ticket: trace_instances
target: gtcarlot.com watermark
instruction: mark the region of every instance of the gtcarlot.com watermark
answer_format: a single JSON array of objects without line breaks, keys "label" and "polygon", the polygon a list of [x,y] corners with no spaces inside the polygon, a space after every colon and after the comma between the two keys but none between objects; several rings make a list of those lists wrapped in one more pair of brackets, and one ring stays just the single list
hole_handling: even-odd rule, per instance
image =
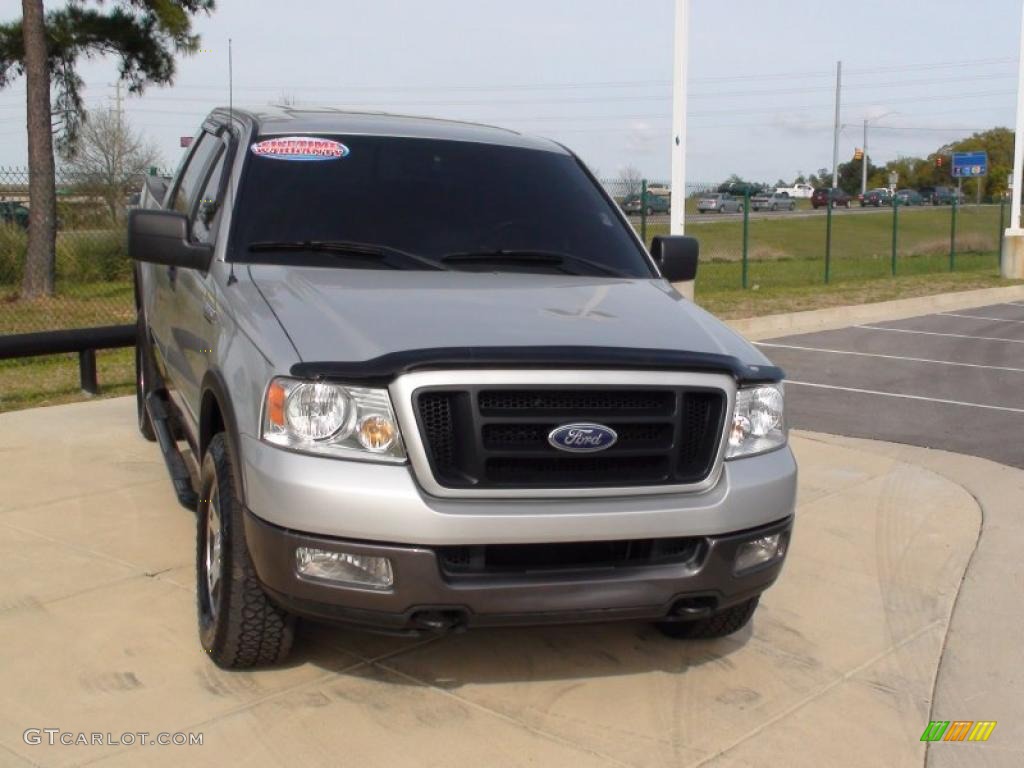
[{"label": "gtcarlot.com watermark", "polygon": [[23,739],[26,745],[103,746],[202,746],[204,733],[200,732],[125,732],[116,734],[109,732],[83,732],[67,731],[57,728],[28,728],[23,733]]}]

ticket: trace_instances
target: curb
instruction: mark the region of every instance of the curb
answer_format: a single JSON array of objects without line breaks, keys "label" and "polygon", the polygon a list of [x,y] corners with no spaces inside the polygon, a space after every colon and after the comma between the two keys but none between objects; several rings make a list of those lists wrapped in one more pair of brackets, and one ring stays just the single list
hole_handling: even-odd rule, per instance
[{"label": "curb", "polygon": [[740,319],[725,321],[730,327],[749,340],[755,341],[794,334],[806,333],[843,328],[854,324],[901,319],[942,311],[962,309],[1024,299],[1024,285],[1009,286],[939,294],[875,303],[834,307],[790,313]]},{"label": "curb", "polygon": [[1024,675],[1021,671],[1019,639],[1024,632],[1024,615],[1020,610],[1020,591],[1024,581],[1024,568],[1018,555],[1024,545],[1024,522],[1019,515],[1019,500],[1024,489],[1024,471],[978,457],[915,446],[796,430],[795,434],[843,447],[874,452],[929,470],[964,488],[978,503],[982,516],[980,534],[975,549],[967,565],[952,610],[935,679],[929,718],[939,720],[986,718],[999,722],[998,741],[970,745],[972,750],[947,749],[947,744],[928,744],[925,765],[929,768],[967,768],[971,766],[1021,766],[1024,758]]}]

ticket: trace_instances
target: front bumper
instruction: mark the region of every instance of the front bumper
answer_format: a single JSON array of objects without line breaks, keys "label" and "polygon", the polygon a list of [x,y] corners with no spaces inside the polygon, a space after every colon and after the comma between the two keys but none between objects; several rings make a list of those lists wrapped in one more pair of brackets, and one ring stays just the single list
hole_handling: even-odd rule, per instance
[{"label": "front bumper", "polygon": [[305,455],[274,447],[251,437],[242,437],[241,446],[245,500],[250,510],[259,518],[278,527],[314,535],[362,541],[404,543],[425,546],[648,539],[712,535],[761,527],[794,514],[798,467],[788,446],[762,455],[726,461],[715,485],[705,491],[578,498],[441,498],[422,491],[408,465],[380,464]]},{"label": "front bumper", "polygon": [[[782,568],[783,557],[737,577],[732,569],[741,543],[780,531],[787,539],[793,523],[791,516],[766,526],[734,533],[701,537],[696,553],[684,562],[562,572],[459,575],[445,574],[432,547],[369,543],[311,535],[275,526],[246,511],[244,532],[256,571],[269,596],[291,612],[313,618],[396,632],[476,626],[527,625],[635,619],[647,620],[697,618],[758,595],[774,582]],[[390,558],[395,582],[387,591],[337,585],[298,576],[295,567],[295,548],[301,546]]]}]

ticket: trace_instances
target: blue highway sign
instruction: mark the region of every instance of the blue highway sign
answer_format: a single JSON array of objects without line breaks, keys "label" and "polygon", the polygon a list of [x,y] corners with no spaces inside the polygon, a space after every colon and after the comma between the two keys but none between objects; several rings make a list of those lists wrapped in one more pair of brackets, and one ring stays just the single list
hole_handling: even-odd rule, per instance
[{"label": "blue highway sign", "polygon": [[987,153],[983,151],[974,152],[952,153],[952,163],[951,170],[953,178],[975,177],[987,175]]}]

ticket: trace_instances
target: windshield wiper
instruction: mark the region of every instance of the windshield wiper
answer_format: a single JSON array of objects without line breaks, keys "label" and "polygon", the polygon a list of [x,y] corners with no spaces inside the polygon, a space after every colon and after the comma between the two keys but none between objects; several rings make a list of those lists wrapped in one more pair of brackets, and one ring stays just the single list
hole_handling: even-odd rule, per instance
[{"label": "windshield wiper", "polygon": [[561,269],[569,274],[580,274],[566,268],[566,262],[573,262],[584,265],[599,272],[618,277],[627,277],[623,272],[591,260],[563,252],[555,251],[520,249],[497,249],[488,251],[450,253],[441,258],[441,262],[452,264],[477,264],[538,265],[547,265]]},{"label": "windshield wiper", "polygon": [[[290,251],[321,252],[344,257],[364,258],[378,262],[383,262],[396,256],[431,270],[445,270],[443,266],[432,260],[389,246],[337,240],[296,240],[292,241],[260,241],[249,243],[248,248],[249,252]],[[402,268],[391,263],[393,268]]]}]

